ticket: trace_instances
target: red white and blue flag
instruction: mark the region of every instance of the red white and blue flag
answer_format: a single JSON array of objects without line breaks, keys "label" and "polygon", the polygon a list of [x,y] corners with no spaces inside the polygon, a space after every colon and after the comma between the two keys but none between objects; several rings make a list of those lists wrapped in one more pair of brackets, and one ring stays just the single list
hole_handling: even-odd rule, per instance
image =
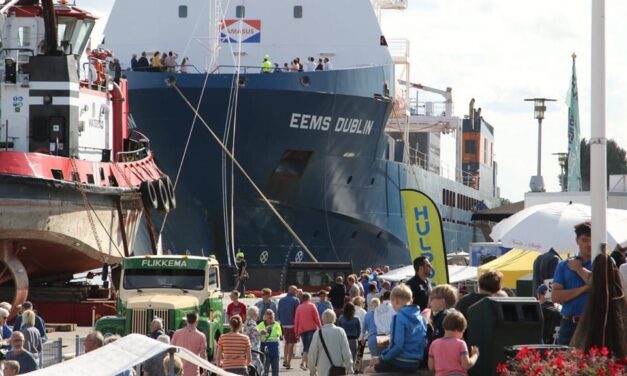
[{"label": "red white and blue flag", "polygon": [[241,43],[261,43],[261,20],[243,19],[225,19],[221,25],[220,36],[221,43],[239,43],[241,37]]}]

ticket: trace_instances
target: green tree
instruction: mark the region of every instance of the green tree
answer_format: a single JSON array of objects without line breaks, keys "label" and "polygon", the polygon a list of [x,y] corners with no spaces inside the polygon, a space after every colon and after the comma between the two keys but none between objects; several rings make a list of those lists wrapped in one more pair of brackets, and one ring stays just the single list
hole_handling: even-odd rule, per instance
[{"label": "green tree", "polygon": [[[613,140],[609,139],[607,143],[607,184],[609,184],[609,175],[627,175],[627,152],[622,148]],[[582,181],[582,191],[590,191],[590,146],[585,138],[581,140],[580,151],[580,161]]]}]

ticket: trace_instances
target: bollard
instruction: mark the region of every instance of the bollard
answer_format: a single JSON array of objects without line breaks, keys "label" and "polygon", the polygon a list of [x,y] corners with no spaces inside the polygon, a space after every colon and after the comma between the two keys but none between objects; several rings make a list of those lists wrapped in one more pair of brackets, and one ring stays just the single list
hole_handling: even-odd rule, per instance
[{"label": "bollard", "polygon": [[55,363],[61,363],[63,358],[63,354],[62,352],[63,344],[62,339],[63,338],[59,337],[57,343],[58,341],[56,361]]},{"label": "bollard", "polygon": [[80,339],[79,335],[76,335],[75,338],[75,355],[76,357],[80,356]]}]

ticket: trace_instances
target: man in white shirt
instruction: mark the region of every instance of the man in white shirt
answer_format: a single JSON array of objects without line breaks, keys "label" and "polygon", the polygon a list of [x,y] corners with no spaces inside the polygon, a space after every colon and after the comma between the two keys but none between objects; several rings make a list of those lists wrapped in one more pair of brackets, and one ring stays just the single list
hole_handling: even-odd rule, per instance
[{"label": "man in white shirt", "polygon": [[316,66],[313,57],[308,57],[307,60],[304,65],[304,71],[309,72],[310,72],[314,71]]},{"label": "man in white shirt", "polygon": [[333,70],[333,66],[329,59],[330,58],[325,58],[324,61],[324,70],[326,71]]}]

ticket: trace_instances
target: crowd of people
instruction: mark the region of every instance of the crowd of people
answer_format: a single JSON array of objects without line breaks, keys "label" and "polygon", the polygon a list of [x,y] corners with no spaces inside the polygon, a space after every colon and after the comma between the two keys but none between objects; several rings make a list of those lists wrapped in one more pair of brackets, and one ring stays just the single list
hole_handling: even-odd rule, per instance
[{"label": "crowd of people", "polygon": [[178,61],[179,55],[175,52],[171,51],[167,52],[163,52],[155,51],[150,57],[145,51],[141,53],[139,59],[137,55],[133,53],[130,64],[131,70],[135,71],[139,71],[181,73],[188,73],[190,68],[190,62],[188,58],[184,57],[179,65]]},{"label": "crowd of people", "polygon": [[272,63],[269,55],[265,55],[261,65],[261,71],[264,73],[298,72],[303,72],[326,71],[333,70],[333,65],[328,57],[322,58],[318,58],[317,63],[315,58],[310,56],[303,63],[299,57],[297,57],[289,63],[284,63],[282,67],[277,63]]},{"label": "crowd of people", "polygon": [[[271,289],[263,289],[260,300],[252,307],[264,321],[258,322],[249,318],[246,332],[252,349],[266,353],[265,374],[277,375],[280,357],[278,342],[285,341],[282,366],[288,369],[292,367],[294,343],[302,341],[303,354],[300,367],[312,374],[325,375],[340,367],[352,374],[360,345],[367,346],[372,358],[366,373],[403,373],[426,369],[434,370],[436,375],[465,375],[479,359],[479,348],[469,345],[468,340],[473,328],[468,326],[470,307],[486,297],[511,297],[515,293],[502,285],[503,275],[497,271],[487,271],[478,278],[478,291],[470,293],[447,284],[434,286],[428,277],[433,273],[429,258],[419,257],[412,262],[416,274],[405,283],[393,284],[380,278],[389,268],[362,271],[357,275],[337,276],[333,284],[317,293],[317,301],[312,303],[312,296],[294,286],[289,287],[286,295],[274,303]],[[626,303],[620,282],[616,259],[624,263],[624,253],[600,256],[592,268],[590,242],[590,223],[583,223],[575,227],[575,235],[579,248],[577,257],[553,263],[553,289],[551,299],[547,298],[549,287],[543,283],[536,285],[535,294],[543,312],[543,324],[542,343],[568,345],[584,349],[605,346],[618,357],[625,357],[625,317]],[[608,328],[597,328],[598,324],[591,318],[609,316],[609,326],[620,329],[608,334]],[[233,292],[231,306],[226,310],[231,314],[245,309],[238,300],[239,292]],[[553,257],[549,254],[544,260],[538,260],[539,265]],[[591,278],[598,272],[604,278]],[[599,291],[606,286],[610,286],[605,293]],[[596,328],[592,336],[589,331],[590,327]],[[611,301],[609,307],[601,302]],[[604,332],[604,343],[600,338]]]}]

